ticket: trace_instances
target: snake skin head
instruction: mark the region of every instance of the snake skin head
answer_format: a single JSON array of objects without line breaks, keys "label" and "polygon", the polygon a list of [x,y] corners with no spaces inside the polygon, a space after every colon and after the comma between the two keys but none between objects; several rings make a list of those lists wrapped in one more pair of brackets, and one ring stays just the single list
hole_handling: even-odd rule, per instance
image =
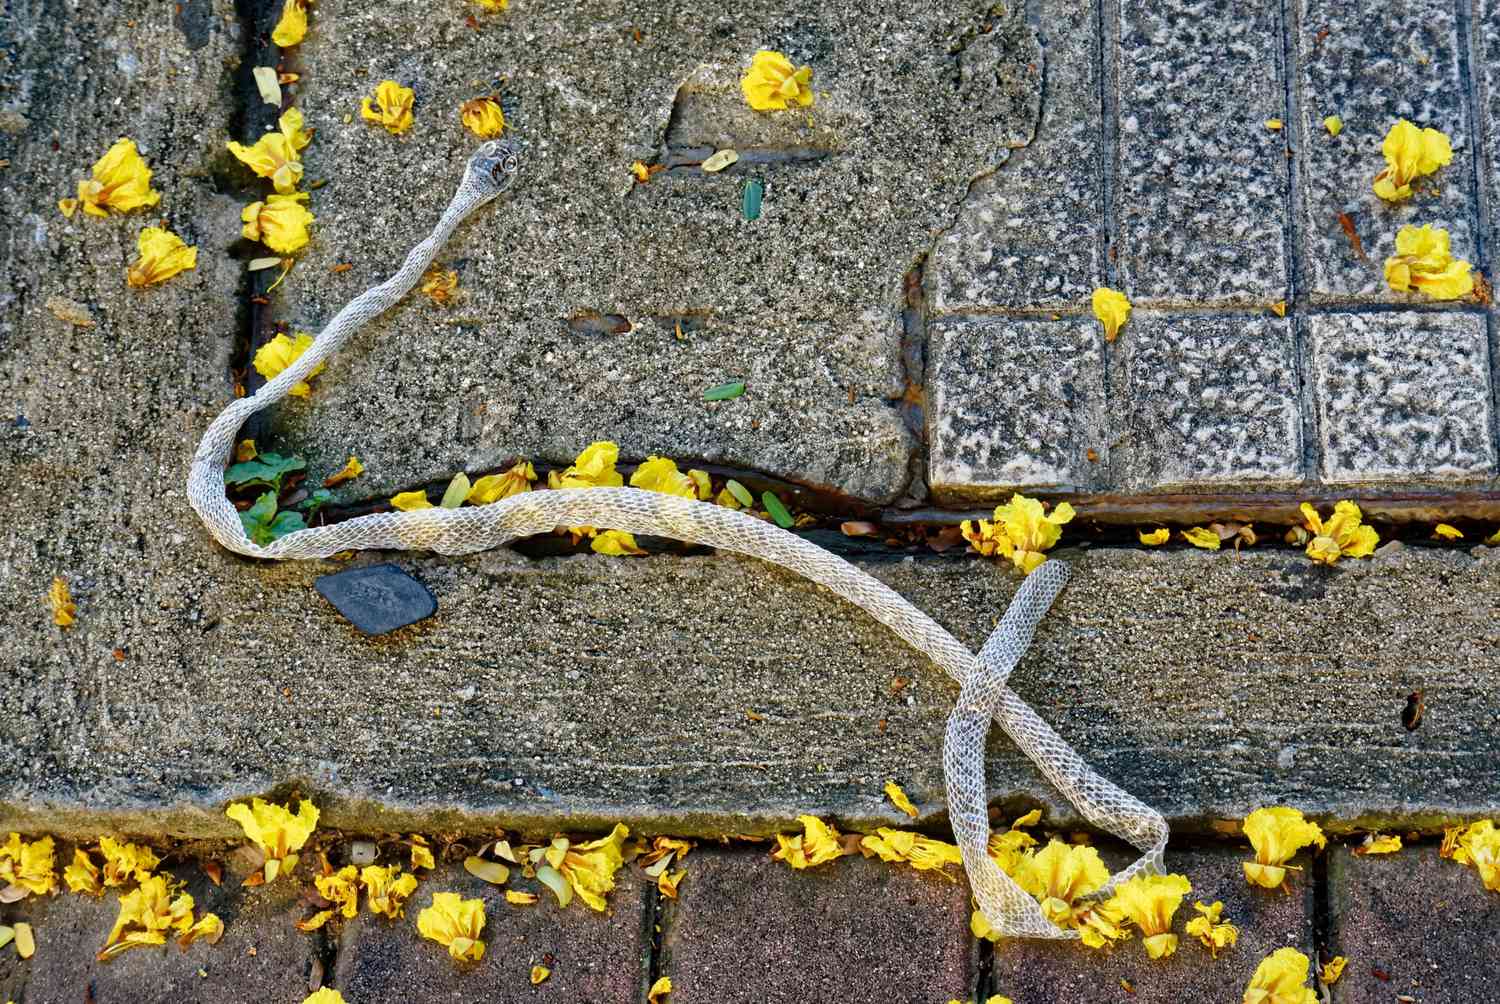
[{"label": "snake skin head", "polygon": [[483,180],[487,188],[498,194],[509,188],[515,181],[520,169],[521,144],[511,140],[495,140],[484,143],[469,160],[469,172]]}]

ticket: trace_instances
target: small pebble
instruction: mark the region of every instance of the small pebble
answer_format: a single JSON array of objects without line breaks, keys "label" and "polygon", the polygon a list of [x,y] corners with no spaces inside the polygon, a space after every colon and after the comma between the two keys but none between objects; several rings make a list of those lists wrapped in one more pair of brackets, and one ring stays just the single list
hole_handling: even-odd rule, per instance
[{"label": "small pebble", "polygon": [[376,861],[377,848],[373,841],[357,840],[352,842],[349,847],[349,863],[358,866],[372,865]]}]

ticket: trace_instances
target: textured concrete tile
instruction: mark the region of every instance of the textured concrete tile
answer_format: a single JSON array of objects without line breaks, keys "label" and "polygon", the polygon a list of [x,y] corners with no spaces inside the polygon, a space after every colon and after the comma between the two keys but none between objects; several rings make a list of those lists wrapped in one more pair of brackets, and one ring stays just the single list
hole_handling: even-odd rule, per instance
[{"label": "textured concrete tile", "polygon": [[762,853],[697,850],[687,859],[688,874],[664,926],[662,973],[672,978],[674,1004],[753,1004],[818,1000],[900,1001],[970,999],[975,976],[975,947],[968,930],[969,896],[965,881],[952,882],[905,867],[861,858],[842,858],[817,869],[796,871]]},{"label": "textured concrete tile", "polygon": [[1137,489],[1226,485],[1238,487],[1299,482],[1302,476],[1302,445],[1297,353],[1290,320],[1265,317],[1168,317],[1136,314],[1119,341],[1123,363],[1111,377],[1120,389],[1116,400],[1123,428],[1112,458],[1120,484]]},{"label": "textured concrete tile", "polygon": [[1472,21],[1470,27],[1473,58],[1471,62],[1471,71],[1476,80],[1481,99],[1476,113],[1481,124],[1480,135],[1481,143],[1478,184],[1488,197],[1490,207],[1489,222],[1490,229],[1488,247],[1500,246],[1500,218],[1496,217],[1493,207],[1500,198],[1500,0],[1470,0]]},{"label": "textured concrete tile", "polygon": [[1103,150],[1098,63],[1097,10],[1095,0],[1049,0],[1032,6],[1045,58],[1044,99],[1036,134],[1029,146],[1015,152],[1000,170],[974,185],[953,227],[939,239],[928,262],[934,314],[980,311],[993,308],[1056,308],[1084,306],[1094,286],[1103,284]]},{"label": "textured concrete tile", "polygon": [[1336,485],[1400,481],[1465,482],[1494,476],[1489,350],[1483,317],[1469,313],[1396,313],[1320,315],[1305,320],[1312,366],[1310,380],[1320,437],[1322,480]]},{"label": "textured concrete tile", "polygon": [[[516,877],[514,887],[538,893],[542,901],[527,907],[512,906],[504,898],[503,889],[478,880],[457,867],[446,867],[425,878],[407,905],[405,920],[391,921],[362,912],[343,930],[333,983],[349,1001],[370,1004],[402,1004],[416,1000],[445,1004],[584,1001],[600,1004],[633,1004],[640,999],[650,944],[645,923],[646,886],[636,868],[627,865],[618,872],[607,912],[599,915],[578,901],[561,910],[550,892],[536,883]],[[420,910],[430,904],[433,892],[456,891],[466,898],[482,898],[486,903],[485,954],[478,963],[455,963],[440,944],[419,937],[415,925]],[[549,967],[551,974],[544,982],[532,986],[529,976],[534,965]]]},{"label": "textured concrete tile", "polygon": [[1280,4],[1271,0],[1121,0],[1117,78],[1119,142],[1115,175],[1119,275],[1131,299],[1137,303],[1264,303],[1287,299],[1284,238],[1287,221],[1286,130],[1270,131],[1264,121],[1287,118],[1277,45],[1282,29]]},{"label": "textured concrete tile", "polygon": [[[1088,486],[1102,474],[1106,443],[1104,432],[1105,388],[1102,331],[1092,318],[1073,317],[1057,321],[989,317],[944,320],[930,324],[927,369],[929,453],[928,481],[934,496],[947,499],[976,498],[1002,494],[1006,489],[1051,486]],[[1089,461],[1090,448],[1101,459]]]},{"label": "textured concrete tile", "polygon": [[[1446,0],[1419,0],[1398,4],[1367,3],[1356,0],[1299,0],[1296,70],[1302,112],[1299,172],[1302,217],[1300,257],[1306,285],[1313,300],[1403,301],[1409,295],[1390,292],[1383,279],[1382,261],[1394,251],[1395,236],[1402,225],[1431,223],[1449,229],[1455,255],[1476,261],[1478,205],[1473,184],[1467,87],[1460,70],[1456,5]],[[1453,143],[1454,162],[1416,185],[1413,198],[1396,206],[1382,201],[1371,190],[1372,177],[1384,166],[1380,147],[1386,132],[1400,117],[1447,133]],[[1360,236],[1366,258],[1359,259],[1338,217],[1346,212]],[[1344,121],[1338,137],[1329,136],[1322,119],[1335,113]]]},{"label": "textured concrete tile", "polygon": [[1343,847],[1330,853],[1330,951],[1350,958],[1344,977],[1333,991],[1334,1004],[1387,1004],[1401,995],[1426,1004],[1495,1004],[1500,1001],[1500,969],[1494,962],[1500,955],[1500,894],[1485,890],[1475,870],[1440,858],[1430,842],[1389,856],[1357,857]]},{"label": "textured concrete tile", "polygon": [[225,879],[224,887],[215,887],[197,868],[179,870],[199,912],[215,912],[225,923],[225,934],[217,944],[195,943],[184,951],[171,938],[166,946],[131,949],[105,963],[96,960],[119,913],[118,890],[109,890],[101,900],[65,892],[41,902],[28,901],[6,910],[20,910],[15,919],[29,920],[36,930],[37,950],[29,965],[24,992],[15,997],[21,1004],[71,1004],[90,1000],[100,1004],[177,1004],[200,1001],[300,1001],[307,995],[310,975],[322,946],[320,935],[298,932],[293,923],[303,915],[299,885],[285,881],[254,889],[239,888],[240,877]]},{"label": "textured concrete tile", "polygon": [[[1313,898],[1309,870],[1289,878],[1290,895],[1253,888],[1246,881],[1239,863],[1251,857],[1248,847],[1241,851],[1225,848],[1167,853],[1168,869],[1186,875],[1194,886],[1173,919],[1181,940],[1177,953],[1161,961],[1148,959],[1138,937],[1108,952],[1093,951],[1076,942],[1004,941],[995,946],[992,993],[1007,995],[1017,1004],[1048,1004],[1064,1000],[1081,1004],[1128,1001],[1134,1004],[1178,1004],[1185,1001],[1239,1001],[1259,961],[1280,947],[1294,947],[1306,954],[1311,954]],[[1181,933],[1197,901],[1225,903],[1223,918],[1240,928],[1238,943],[1213,960],[1200,942]],[[1122,978],[1134,987],[1130,994],[1121,987]]]}]

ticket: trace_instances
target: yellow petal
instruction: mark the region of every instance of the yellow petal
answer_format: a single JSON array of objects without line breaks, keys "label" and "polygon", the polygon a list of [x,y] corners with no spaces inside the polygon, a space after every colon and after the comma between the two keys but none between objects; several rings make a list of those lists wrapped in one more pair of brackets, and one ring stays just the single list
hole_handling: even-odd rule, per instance
[{"label": "yellow petal", "polygon": [[1167,543],[1170,538],[1170,530],[1166,528],[1159,528],[1150,532],[1138,531],[1138,539],[1143,545],[1150,546],[1158,546]]},{"label": "yellow petal", "polygon": [[664,871],[657,878],[657,889],[663,895],[672,899],[676,899],[678,886],[687,873],[687,869],[682,869],[670,873]]},{"label": "yellow petal", "polygon": [[69,889],[75,893],[102,896],[104,888],[100,878],[100,871],[94,864],[86,852],[80,848],[75,848],[73,863],[65,868],[63,878]]},{"label": "yellow petal", "polygon": [[140,258],[127,270],[127,281],[130,286],[138,288],[160,283],[183,271],[196,268],[197,248],[186,245],[180,237],[163,228],[147,227],[142,230],[138,238]]},{"label": "yellow petal", "polygon": [[393,80],[386,79],[377,86],[373,100],[367,97],[363,99],[361,109],[362,118],[380,125],[393,135],[403,134],[410,129],[414,121],[412,112],[415,92]]},{"label": "yellow petal", "polygon": [[673,986],[671,978],[663,975],[655,981],[648,992],[648,1004],[665,1004],[666,996],[671,993]]},{"label": "yellow petal", "polygon": [[272,33],[272,41],[278,46],[284,48],[294,46],[303,41],[308,28],[307,7],[310,0],[285,0],[280,18]]},{"label": "yellow petal", "polygon": [[447,306],[454,302],[459,283],[458,272],[434,266],[424,276],[420,291],[440,306]]},{"label": "yellow petal", "polygon": [[649,456],[631,476],[629,485],[647,490],[687,498],[694,499],[698,498],[698,488],[693,479],[679,471],[674,461],[666,457]]},{"label": "yellow petal", "polygon": [[420,912],[417,927],[422,937],[438,942],[448,948],[451,957],[460,961],[479,961],[484,956],[485,944],[478,938],[486,922],[483,900],[477,898],[465,900],[456,893],[440,892],[433,894],[431,905]]},{"label": "yellow petal", "polygon": [[1265,127],[1269,130],[1274,131],[1278,131],[1282,129],[1284,124],[1282,120],[1275,118],[1272,118],[1265,120]]},{"label": "yellow petal", "polygon": [[550,974],[550,969],[544,966],[538,965],[534,965],[531,970],[530,975],[530,981],[532,985],[538,985],[547,979]]},{"label": "yellow petal", "polygon": [[396,494],[390,500],[391,505],[396,509],[402,511],[411,511],[435,508],[427,498],[425,491],[419,490],[415,490]]},{"label": "yellow petal", "polygon": [[804,107],[813,103],[813,94],[810,86],[811,68],[807,66],[797,69],[780,51],[760,50],[754,55],[751,65],[741,80],[742,91],[749,106],[756,111],[781,110],[788,108],[791,102]]},{"label": "yellow petal", "polygon": [[1361,845],[1353,852],[1359,855],[1382,854],[1394,853],[1402,849],[1402,841],[1400,835],[1391,835],[1369,834]]},{"label": "yellow petal", "polygon": [[624,531],[614,530],[605,530],[598,533],[591,541],[591,549],[597,553],[611,556],[642,555],[647,552],[638,547],[632,534]]},{"label": "yellow petal", "polygon": [[32,927],[29,923],[19,922],[14,925],[14,942],[19,957],[24,960],[33,957],[35,950],[35,941]]},{"label": "yellow petal", "polygon": [[884,793],[897,808],[912,818],[916,818],[920,814],[902,788],[893,780],[888,780],[884,787]]},{"label": "yellow petal", "polygon": [[1310,961],[1306,956],[1292,948],[1281,948],[1259,964],[1243,996],[1244,1004],[1318,1004],[1318,995],[1311,988],[1304,986],[1309,976]]},{"label": "yellow petal", "polygon": [[530,462],[520,461],[503,473],[483,476],[474,482],[466,500],[475,505],[484,505],[528,491],[537,477],[534,467]]},{"label": "yellow petal", "polygon": [[1187,530],[1181,531],[1181,536],[1189,543],[1196,547],[1208,550],[1220,550],[1221,541],[1217,533],[1209,529],[1201,527],[1194,527]]},{"label": "yellow petal", "polygon": [[505,895],[506,900],[511,904],[521,906],[528,905],[532,905],[538,902],[538,896],[531,893],[514,890],[506,890]]},{"label": "yellow petal", "polygon": [[1100,287],[1095,289],[1092,295],[1092,308],[1094,315],[1104,326],[1106,341],[1112,342],[1116,338],[1121,327],[1127,322],[1131,309],[1131,304],[1122,292],[1106,287]]},{"label": "yellow petal", "polygon": [[71,600],[70,590],[65,580],[60,576],[54,578],[48,592],[48,601],[51,607],[54,624],[60,627],[70,627],[75,623],[77,608],[76,604]]},{"label": "yellow petal", "polygon": [[[150,187],[151,171],[131,140],[122,137],[93,166],[91,179],[79,182],[77,204],[81,204],[87,214],[102,217],[108,216],[110,211],[121,212],[157,205],[162,194]],[[64,214],[72,216],[65,207]]]},{"label": "yellow petal", "polygon": [[1341,978],[1348,961],[1347,957],[1341,956],[1336,956],[1320,968],[1319,981],[1326,986],[1332,986]]},{"label": "yellow petal", "polygon": [[1495,533],[1485,538],[1483,542],[1486,546],[1495,547],[1500,547],[1500,529],[1497,529]]},{"label": "yellow petal", "polygon": [[357,456],[351,455],[341,469],[325,478],[323,482],[324,487],[331,488],[360,476],[364,472],[365,468]]},{"label": "yellow petal", "polygon": [[1337,137],[1343,129],[1343,122],[1340,116],[1336,115],[1326,116],[1323,120],[1323,124],[1331,137]]},{"label": "yellow petal", "polygon": [[503,864],[472,855],[465,859],[464,867],[467,872],[488,883],[495,885],[502,885],[507,882],[509,875],[509,868]]},{"label": "yellow petal", "polygon": [[[314,338],[307,333],[297,332],[294,340],[285,334],[278,334],[256,351],[252,363],[257,372],[267,380],[272,380],[299,359],[314,343]],[[307,381],[324,370],[326,363],[320,362],[307,375],[307,379],[297,382],[289,392],[293,396],[307,396],[311,389]]]},{"label": "yellow petal", "polygon": [[777,834],[778,849],[772,853],[773,859],[783,861],[793,868],[799,870],[819,866],[844,855],[839,832],[831,825],[809,815],[802,815],[797,818],[804,828],[804,833],[800,835]]},{"label": "yellow petal", "polygon": [[498,102],[491,98],[485,97],[464,102],[460,108],[460,118],[463,125],[471,132],[480,138],[487,139],[499,137],[504,131],[505,121],[502,109]]},{"label": "yellow petal", "polygon": [[310,198],[306,193],[299,192],[288,195],[272,194],[265,201],[253,203],[242,210],[242,236],[252,240],[259,240],[272,250],[282,254],[289,254],[303,248],[309,241],[308,227],[317,218],[302,205]]},{"label": "yellow petal", "polygon": [[1434,536],[1441,537],[1447,539],[1463,539],[1463,534],[1461,531],[1447,523],[1439,523],[1434,529]]}]

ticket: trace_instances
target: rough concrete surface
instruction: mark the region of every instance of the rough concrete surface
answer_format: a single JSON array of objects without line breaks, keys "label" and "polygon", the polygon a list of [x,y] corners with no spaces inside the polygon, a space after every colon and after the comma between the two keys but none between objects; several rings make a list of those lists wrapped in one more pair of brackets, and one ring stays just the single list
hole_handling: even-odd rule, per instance
[{"label": "rough concrete surface", "polygon": [[659,971],[671,978],[675,1004],[723,1004],[817,1000],[888,1001],[970,999],[975,982],[977,953],[969,931],[969,892],[966,882],[858,857],[841,858],[824,867],[798,872],[767,856],[697,849],[684,862],[688,870],[675,903],[667,903]]},{"label": "rough concrete surface", "polygon": [[1495,961],[1500,955],[1500,894],[1485,890],[1475,869],[1440,859],[1435,843],[1428,842],[1388,856],[1357,857],[1342,847],[1329,855],[1330,950],[1351,960],[1332,997],[1335,1004],[1382,1004],[1407,997],[1425,1004],[1495,1004],[1500,998]]}]

